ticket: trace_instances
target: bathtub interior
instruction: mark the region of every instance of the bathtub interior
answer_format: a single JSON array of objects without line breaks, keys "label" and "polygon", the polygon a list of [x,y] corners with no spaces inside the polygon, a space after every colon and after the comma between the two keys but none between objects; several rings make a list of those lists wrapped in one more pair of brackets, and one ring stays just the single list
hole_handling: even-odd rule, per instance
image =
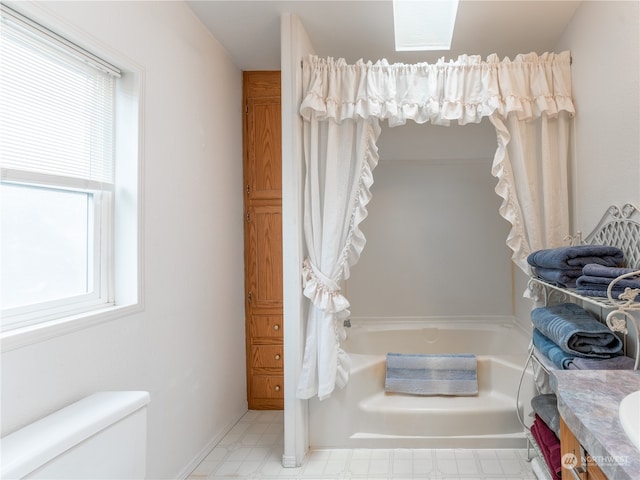
[{"label": "bathtub interior", "polygon": [[[352,360],[350,380],[344,389],[334,392],[330,398],[322,401],[315,399],[309,403],[310,443],[312,448],[521,448],[526,446],[523,423],[530,425],[530,401],[534,394],[534,384],[530,368],[526,368],[529,342],[526,331],[512,319],[485,319],[481,322],[476,319],[415,319],[389,322],[378,319],[353,319],[348,339],[342,344]],[[479,394],[475,396],[422,396],[384,393],[385,361],[387,352],[406,353],[476,353],[478,361]]]}]

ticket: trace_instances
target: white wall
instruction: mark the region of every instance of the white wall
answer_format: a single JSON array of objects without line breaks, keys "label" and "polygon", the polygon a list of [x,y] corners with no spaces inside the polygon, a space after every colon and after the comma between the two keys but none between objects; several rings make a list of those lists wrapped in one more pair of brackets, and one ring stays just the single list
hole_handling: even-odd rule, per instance
[{"label": "white wall", "polygon": [[144,68],[143,130],[144,162],[144,287],[145,307],[143,312],[2,354],[2,436],[84,396],[100,390],[143,389],[152,393],[148,416],[148,478],[175,478],[186,473],[189,466],[247,410],[244,341],[241,106],[242,77],[223,49],[182,2],[47,2],[37,5],[20,2],[15,8],[29,11],[45,23],[58,25],[87,41],[87,45],[130,60]]},{"label": "white wall", "polygon": [[[305,56],[313,53],[313,45],[300,19],[294,14],[283,14],[281,18],[281,54],[283,129],[282,147],[283,177],[282,214],[288,220],[283,223],[283,251],[287,252],[284,258],[283,269],[283,299],[285,362],[284,369],[285,385],[293,386],[297,385],[302,365],[306,331],[306,320],[308,312],[308,304],[302,293],[300,269],[303,259],[307,254],[302,235],[303,226],[303,191],[304,179],[302,121],[298,111],[302,96],[302,70],[299,64]],[[284,438],[283,467],[293,467],[301,465],[309,445],[308,434],[308,401],[296,399],[296,388],[286,388],[284,395]]]},{"label": "white wall", "polygon": [[491,174],[491,165],[496,147],[495,128],[486,120],[480,124],[444,127],[410,122],[404,126],[392,128],[384,127],[378,142],[380,161],[374,172],[373,196],[368,208],[369,215],[361,227],[367,239],[367,245],[347,284],[347,294],[352,306],[353,317],[387,317],[505,315],[513,315],[510,251],[505,242],[510,226],[498,213],[501,200],[494,191],[496,181]]},{"label": "white wall", "polygon": [[570,50],[572,55],[573,93],[577,111],[575,122],[574,195],[573,208],[575,229],[586,234],[592,230],[609,205],[629,203],[640,205],[640,2],[634,1],[583,1],[558,44],[557,50]]}]

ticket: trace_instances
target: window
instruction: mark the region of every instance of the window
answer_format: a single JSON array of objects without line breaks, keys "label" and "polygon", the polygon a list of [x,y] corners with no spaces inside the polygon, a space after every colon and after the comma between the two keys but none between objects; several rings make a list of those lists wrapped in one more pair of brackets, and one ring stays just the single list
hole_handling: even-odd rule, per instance
[{"label": "window", "polygon": [[450,50],[457,13],[459,0],[434,0],[430,1],[420,0],[393,0],[394,31],[396,51],[419,51]]},{"label": "window", "polygon": [[0,161],[1,168],[0,199],[0,285],[3,332],[116,306],[116,260],[113,254],[117,239],[115,208],[117,184],[115,172],[117,144],[114,133],[119,130],[115,122],[120,71],[112,65],[1,4],[0,44],[2,63],[0,70]]}]

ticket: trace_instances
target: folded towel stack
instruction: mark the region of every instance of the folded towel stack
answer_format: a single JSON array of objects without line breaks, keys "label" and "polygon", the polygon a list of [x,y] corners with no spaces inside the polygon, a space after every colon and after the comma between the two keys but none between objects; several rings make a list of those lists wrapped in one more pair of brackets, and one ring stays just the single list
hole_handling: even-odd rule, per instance
[{"label": "folded towel stack", "polygon": [[[578,292],[584,295],[603,297],[607,297],[607,290],[612,281],[619,276],[632,273],[637,270],[626,268],[607,267],[607,266],[595,264],[586,264],[583,269],[581,276],[576,279],[576,287]],[[612,296],[616,298],[628,288],[636,289],[640,289],[640,275],[625,278],[615,283],[612,289]]]},{"label": "folded towel stack", "polygon": [[[616,358],[622,356],[622,341],[612,332],[587,311],[578,305],[570,303],[563,303],[558,305],[535,308],[530,315],[533,326],[533,344],[537,352],[547,358],[557,369],[622,369],[633,368],[632,359],[625,360]],[[578,359],[588,359],[592,362],[577,361]]]},{"label": "folded towel stack", "polygon": [[535,416],[530,431],[540,449],[549,470],[555,478],[561,478],[562,467],[561,466],[561,453],[559,435],[559,415],[556,396],[552,395],[540,395],[533,398],[531,403]]},{"label": "folded towel stack", "polygon": [[557,398],[555,394],[541,394],[533,397],[531,401],[531,406],[535,414],[539,416],[542,421],[549,427],[557,437],[560,437],[560,417],[557,405]]},{"label": "folded towel stack", "polygon": [[536,353],[541,354],[547,359],[558,369],[569,369],[571,364],[576,356],[564,351],[552,341],[541,333],[538,329],[534,328],[533,331],[533,345],[538,349]]},{"label": "folded towel stack", "polygon": [[575,356],[601,358],[608,358],[619,353],[622,348],[622,342],[607,326],[601,323],[590,313],[578,305],[571,303],[563,303],[558,305],[536,308],[531,313],[531,320],[535,328],[566,352]]},{"label": "folded towel stack", "polygon": [[582,275],[584,265],[595,264],[611,267],[617,267],[623,264],[624,254],[619,248],[611,246],[589,245],[579,245],[539,250],[532,253],[528,256],[527,261],[537,276],[542,279],[563,287],[572,288],[576,287],[577,278]]}]

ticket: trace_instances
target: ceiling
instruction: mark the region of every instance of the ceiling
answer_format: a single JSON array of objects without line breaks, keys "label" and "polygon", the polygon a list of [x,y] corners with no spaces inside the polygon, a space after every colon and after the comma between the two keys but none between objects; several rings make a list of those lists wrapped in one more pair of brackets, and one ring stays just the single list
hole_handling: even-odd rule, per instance
[{"label": "ceiling", "polygon": [[280,16],[285,13],[297,14],[312,41],[316,54],[322,57],[344,58],[351,64],[361,59],[374,61],[385,57],[389,62],[415,63],[422,62],[434,63],[438,58],[454,59],[461,54],[475,54],[484,57],[495,52],[501,58],[514,56],[519,53],[552,51],[581,1],[543,0],[460,0],[451,51],[421,52],[395,52],[391,0],[295,0],[281,1],[259,0],[192,0],[186,2],[228,52],[233,62],[242,70],[280,70]]}]

